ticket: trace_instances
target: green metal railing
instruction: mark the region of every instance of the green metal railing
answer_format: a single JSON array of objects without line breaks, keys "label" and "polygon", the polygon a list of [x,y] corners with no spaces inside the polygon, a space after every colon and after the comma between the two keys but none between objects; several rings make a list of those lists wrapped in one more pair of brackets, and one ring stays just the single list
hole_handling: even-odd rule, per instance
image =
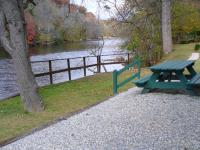
[{"label": "green metal railing", "polygon": [[[139,79],[140,79],[140,75],[141,67],[140,61],[139,59],[135,59],[134,61],[133,59],[133,62],[127,65],[122,69],[118,71],[116,70],[114,70],[113,75],[113,93],[116,94],[118,93],[118,88],[122,87],[123,86],[137,77]],[[137,73],[133,73],[132,76],[127,79],[123,80],[122,82],[118,83],[118,78],[120,75],[121,74],[126,71],[130,69],[131,68],[133,68],[133,71],[136,64],[137,68],[137,71],[138,69]]]}]

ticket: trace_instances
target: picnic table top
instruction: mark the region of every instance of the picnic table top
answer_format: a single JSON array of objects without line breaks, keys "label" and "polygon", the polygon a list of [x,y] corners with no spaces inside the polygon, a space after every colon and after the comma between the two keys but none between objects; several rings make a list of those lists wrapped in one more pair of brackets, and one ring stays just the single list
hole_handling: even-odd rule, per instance
[{"label": "picnic table top", "polygon": [[155,65],[149,68],[153,71],[166,71],[170,70],[168,71],[175,70],[182,70],[187,67],[193,64],[194,64],[195,61],[193,60],[177,60],[179,61],[175,60],[177,61],[166,61],[160,64],[156,65]]}]

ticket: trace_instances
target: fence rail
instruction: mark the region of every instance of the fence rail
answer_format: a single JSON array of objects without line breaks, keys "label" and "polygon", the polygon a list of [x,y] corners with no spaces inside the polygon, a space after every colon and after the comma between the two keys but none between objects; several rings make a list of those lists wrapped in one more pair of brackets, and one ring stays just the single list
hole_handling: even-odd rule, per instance
[{"label": "fence rail", "polygon": [[[101,73],[101,67],[106,65],[123,64],[129,64],[132,57],[133,55],[134,57],[134,53],[122,53],[118,54],[114,54],[104,55],[92,56],[78,57],[63,59],[58,59],[39,61],[34,61],[30,62],[33,64],[38,63],[48,63],[48,70],[47,72],[39,73],[35,74],[35,77],[38,77],[49,76],[50,84],[53,84],[53,75],[58,73],[67,72],[68,72],[68,79],[69,81],[72,80],[72,71],[77,70],[83,69],[83,73],[84,77],[87,76],[87,68],[94,67],[96,67],[96,73]],[[53,68],[52,63],[56,61],[60,61],[62,60],[66,60],[67,62],[66,68],[61,69],[57,70],[53,70]],[[73,59],[81,59],[83,65],[81,66],[76,66],[72,67],[71,64],[71,60],[75,60]],[[109,62],[105,62],[105,60],[103,60],[102,61],[102,57],[106,57],[109,56],[119,56],[117,57],[123,56],[123,60],[112,59],[106,60]],[[88,64],[87,65],[86,58],[96,58],[96,63]]]},{"label": "fence rail", "polygon": [[[136,59],[134,60],[123,68],[124,69],[118,70],[120,71],[114,70],[113,73],[113,93],[116,94],[118,93],[118,89],[123,86],[137,77],[139,80],[140,78],[141,67],[140,60],[138,59]],[[127,70],[131,69],[129,68],[137,69],[137,72],[132,74],[130,77],[120,82],[118,80],[119,76],[124,72]]]}]

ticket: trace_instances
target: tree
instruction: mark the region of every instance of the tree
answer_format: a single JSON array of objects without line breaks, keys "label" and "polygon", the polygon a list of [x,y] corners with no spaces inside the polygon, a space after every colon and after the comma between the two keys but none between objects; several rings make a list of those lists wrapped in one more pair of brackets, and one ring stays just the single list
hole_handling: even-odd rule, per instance
[{"label": "tree", "polygon": [[[136,52],[140,57],[144,65],[153,65],[158,60],[159,60],[162,54],[161,45],[162,45],[161,38],[161,13],[160,15],[161,9],[161,1],[155,0],[124,0],[124,3],[120,4],[117,4],[118,0],[106,0],[106,4],[105,1],[102,2],[104,6],[108,6],[106,8],[112,8],[116,14],[116,20],[122,25],[124,30],[125,29],[129,31],[124,31],[126,32],[128,37],[129,38],[128,43],[126,46],[127,49]],[[119,26],[119,30],[123,29]]]},{"label": "tree", "polygon": [[162,34],[163,50],[165,54],[166,52],[166,54],[171,52],[172,50],[173,45],[172,42],[172,36],[171,21],[171,0],[162,0],[162,24],[161,22],[162,26]]},{"label": "tree", "polygon": [[200,40],[198,37],[198,33],[200,30],[200,10],[199,12],[200,5],[200,1],[190,0],[186,0],[182,1],[176,1],[173,3],[172,12],[173,13],[172,18],[172,25],[173,41],[177,43],[184,43],[198,41]]},{"label": "tree", "polygon": [[[149,62],[152,59],[153,51],[154,50],[156,45],[161,44],[155,38],[159,37],[162,41],[163,51],[164,53],[168,53],[172,51],[172,45],[173,47],[172,41],[171,20],[171,0],[124,0],[122,4],[122,5],[117,4],[118,0],[108,0],[104,1],[98,0],[100,1],[106,6],[110,9],[110,8],[114,8],[116,13],[117,20],[123,23],[130,24],[131,24],[133,28],[137,29],[140,34],[144,35],[145,39],[144,38],[139,40],[140,41],[145,41],[143,42],[139,42],[142,44],[136,44],[138,45],[142,45],[146,44],[150,41],[149,46],[146,47],[148,55]],[[133,30],[134,32],[137,30]],[[146,34],[147,32],[147,36],[146,38]],[[137,34],[132,34],[135,35]]]},{"label": "tree", "polygon": [[17,81],[18,81],[19,89],[21,97],[25,110],[31,112],[38,112],[43,110],[44,109],[41,98],[38,94],[37,91],[37,85],[32,72],[31,67],[30,61],[28,57],[28,47],[26,39],[27,39],[25,30],[24,9],[23,1],[21,0],[0,0],[0,41],[6,51],[9,53],[13,60],[16,71]]}]

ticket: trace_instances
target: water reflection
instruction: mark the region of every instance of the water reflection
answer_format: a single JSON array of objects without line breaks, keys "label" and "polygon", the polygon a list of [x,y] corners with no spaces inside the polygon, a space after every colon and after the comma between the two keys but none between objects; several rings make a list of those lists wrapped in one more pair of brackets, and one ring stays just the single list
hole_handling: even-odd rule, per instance
[{"label": "water reflection", "polygon": [[[102,44],[102,41],[89,41],[85,42],[65,43],[60,45],[48,47],[41,46],[31,47],[30,48],[29,52],[31,56],[31,61],[51,60],[56,59],[63,59],[77,57],[81,57],[91,55],[91,50],[97,47]],[[0,62],[0,100],[14,94],[18,93],[18,88],[16,82],[16,77],[14,69],[12,60],[8,59],[1,59]],[[123,40],[115,38],[116,39],[106,39],[102,50],[102,54],[106,54],[121,53],[120,45],[122,44]],[[48,72],[48,63],[32,63],[32,69],[35,74],[37,73]],[[53,75],[53,79],[54,83],[58,83],[63,82],[69,80],[67,71],[62,73],[56,74]],[[57,70],[67,68],[67,61],[65,60],[56,61],[52,63],[53,70]],[[42,77],[36,78],[37,82],[39,86],[43,86],[49,84],[49,76]],[[80,70],[76,70],[72,71],[72,80],[80,78],[84,76],[84,72],[81,68]],[[102,72],[108,71],[109,72],[115,69],[119,69],[123,67],[122,65],[109,65],[101,68]],[[83,59],[75,59],[71,61],[71,65],[75,67],[83,65]],[[87,75],[93,75],[96,70],[95,66],[87,69]],[[96,63],[96,58],[88,58],[86,61],[87,65]],[[102,59],[102,61],[107,61],[105,60],[113,59],[113,57],[109,56]],[[2,56],[7,56],[1,52]],[[94,72],[90,71],[94,69]]]},{"label": "water reflection", "polygon": [[49,46],[45,46],[39,45],[33,46],[35,47],[31,46],[29,48],[29,53],[31,56],[38,55],[42,55],[51,53],[55,53],[71,51],[82,51],[86,49],[90,49],[95,48],[95,47],[100,45],[101,43],[102,45],[102,42],[97,40],[92,40],[94,41],[88,41],[72,42],[67,42],[56,44]]}]

